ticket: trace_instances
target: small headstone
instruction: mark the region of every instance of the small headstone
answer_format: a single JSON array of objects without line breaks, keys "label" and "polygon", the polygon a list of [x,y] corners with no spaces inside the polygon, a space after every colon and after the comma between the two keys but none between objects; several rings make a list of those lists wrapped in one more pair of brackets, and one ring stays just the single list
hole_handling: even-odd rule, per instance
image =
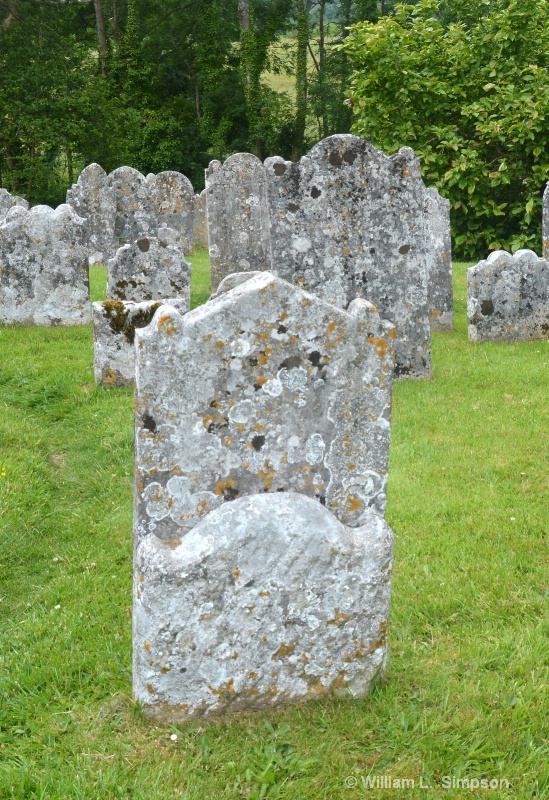
[{"label": "small headstone", "polygon": [[239,153],[232,156],[223,164],[218,161],[212,161],[206,171],[207,217],[212,291],[216,290],[219,283],[226,275],[233,272],[272,269],[269,199],[266,174],[262,162],[251,153]]},{"label": "small headstone", "polygon": [[450,202],[441,196],[436,188],[427,188],[426,193],[426,200],[427,234],[429,238],[432,260],[429,271],[428,282],[428,302],[431,330],[442,331],[454,329],[453,301],[452,268],[450,217]]},{"label": "small headstone", "polygon": [[191,266],[185,259],[178,232],[167,228],[160,228],[158,237],[142,234],[134,243],[125,245],[118,250],[115,257],[109,261],[107,295],[109,299],[139,302],[146,300],[160,300],[167,297],[178,297],[184,299],[188,308],[190,304],[190,290]]},{"label": "small headstone", "polygon": [[21,207],[11,208],[0,228],[0,321],[4,323],[17,323],[46,326],[88,324],[90,320],[88,269],[86,244],[87,238],[86,220],[78,216],[70,206],[63,204],[54,210],[46,206],[37,206],[28,211]]},{"label": "small headstone", "polygon": [[469,339],[476,342],[489,341],[521,341],[549,338],[549,260],[540,258],[531,250],[519,250],[513,256],[504,251],[495,251],[488,258],[468,270],[468,302],[467,306]]},{"label": "small headstone", "polygon": [[107,174],[99,164],[93,163],[84,168],[77,181],[67,192],[66,203],[71,205],[78,215],[87,219],[88,225],[88,256],[90,264],[101,263],[106,263],[108,259],[114,255],[118,246],[114,231],[116,208],[115,194],[109,183]]},{"label": "small headstone", "polygon": [[108,186],[112,189],[116,209],[114,227],[114,233],[118,246],[135,241],[140,236],[154,233],[158,227],[156,211],[150,195],[150,185],[141,173],[131,167],[123,166],[110,173],[108,177]]},{"label": "small headstone", "polygon": [[543,203],[542,242],[542,257],[549,260],[549,184],[548,182],[543,197]]},{"label": "small headstone", "polygon": [[148,183],[153,209],[157,216],[157,225],[164,225],[175,230],[181,235],[183,251],[187,254],[192,251],[194,235],[193,228],[193,204],[194,192],[191,182],[181,173],[174,171],[164,171],[153,177]]},{"label": "small headstone", "polygon": [[194,196],[194,247],[208,248],[208,228],[206,202],[206,190],[203,190],[201,193]]},{"label": "small headstone", "polygon": [[131,301],[111,300],[92,303],[92,313],[94,344],[94,365],[95,381],[106,386],[124,386],[134,382],[135,370],[135,359],[134,348],[135,330],[146,326],[150,323],[157,309],[164,304],[172,306],[184,313],[189,309],[186,300],[179,298],[174,299],[136,303]]}]

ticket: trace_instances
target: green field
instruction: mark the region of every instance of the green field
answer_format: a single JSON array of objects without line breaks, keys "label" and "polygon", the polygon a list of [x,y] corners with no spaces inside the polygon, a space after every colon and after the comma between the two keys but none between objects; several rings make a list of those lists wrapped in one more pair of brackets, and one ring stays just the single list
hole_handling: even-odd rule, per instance
[{"label": "green field", "polygon": [[[0,800],[213,800],[279,798],[290,800],[330,800],[367,798],[549,798],[549,573],[548,535],[549,463],[548,342],[473,345],[467,342],[465,311],[465,264],[455,265],[456,331],[433,336],[434,379],[396,383],[394,393],[388,519],[395,532],[394,587],[386,679],[363,701],[328,699],[280,711],[177,726],[151,726],[131,697],[133,390],[94,386],[91,328],[0,328]],[[193,304],[207,298],[207,261],[204,251],[194,257]],[[445,788],[446,782],[481,780],[508,780],[510,789]],[[104,293],[105,273],[100,267],[91,275],[94,299]],[[394,788],[401,779],[415,782],[415,788]],[[370,790],[362,782],[367,776],[379,782]]]}]

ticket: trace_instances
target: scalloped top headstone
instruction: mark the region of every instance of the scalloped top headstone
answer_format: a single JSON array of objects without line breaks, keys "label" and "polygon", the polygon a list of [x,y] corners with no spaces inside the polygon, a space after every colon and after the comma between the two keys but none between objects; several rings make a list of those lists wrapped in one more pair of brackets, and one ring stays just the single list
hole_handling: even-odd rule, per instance
[{"label": "scalloped top headstone", "polygon": [[263,492],[294,491],[318,500],[344,524],[360,527],[369,509],[383,515],[385,511],[392,381],[394,327],[382,321],[372,304],[357,299],[346,312],[264,271],[184,316],[166,306],[159,308],[149,327],[136,331],[136,536],[140,538],[152,532],[164,540],[180,537],[217,506],[235,498]]},{"label": "scalloped top headstone", "polygon": [[229,273],[243,271],[272,269],[270,218],[267,178],[262,162],[254,155],[247,153],[237,153],[223,163],[212,161],[206,171],[207,214],[212,291],[215,291],[220,281]]},{"label": "scalloped top headstone", "polygon": [[193,248],[194,233],[193,228],[193,207],[194,191],[191,183],[184,174],[174,171],[164,171],[147,180],[153,209],[157,216],[157,225],[164,225],[177,231],[182,236],[182,246],[185,253],[190,253]]},{"label": "scalloped top headstone", "polygon": [[452,330],[454,326],[453,311],[452,259],[451,248],[450,209],[450,202],[441,196],[436,188],[426,188],[426,206],[427,228],[430,241],[432,258],[429,270],[429,306],[431,330]]},{"label": "scalloped top headstone", "polygon": [[105,263],[115,253],[118,246],[114,233],[116,209],[115,193],[109,183],[107,174],[99,164],[91,163],[81,173],[77,182],[67,191],[66,202],[71,205],[79,216],[87,218],[88,224],[88,233],[89,263]]},{"label": "scalloped top headstone", "polygon": [[113,191],[116,210],[114,232],[118,246],[136,241],[140,236],[156,232],[157,224],[157,217],[150,195],[150,187],[144,176],[132,167],[123,166],[108,174],[108,184]]},{"label": "scalloped top headstone", "polygon": [[208,228],[206,204],[206,189],[199,194],[194,195],[193,212],[194,210],[194,246],[208,248]]},{"label": "scalloped top headstone", "polygon": [[87,235],[86,220],[78,216],[70,205],[62,204],[55,210],[47,206],[37,206],[28,211],[21,207],[14,207],[9,211],[6,219],[0,226],[0,321],[7,323],[18,323],[50,326],[88,324],[90,320],[87,251],[86,245]]}]

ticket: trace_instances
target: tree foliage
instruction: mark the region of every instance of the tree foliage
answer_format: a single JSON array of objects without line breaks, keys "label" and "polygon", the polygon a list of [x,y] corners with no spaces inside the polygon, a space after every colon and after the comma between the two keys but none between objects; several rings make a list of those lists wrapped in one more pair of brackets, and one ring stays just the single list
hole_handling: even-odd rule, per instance
[{"label": "tree foliage", "polygon": [[353,111],[353,130],[390,154],[405,144],[412,147],[420,157],[425,179],[451,201],[454,242],[457,253],[474,257],[490,249],[530,247],[539,251],[542,191],[549,174],[549,6],[546,0],[440,0],[421,0],[417,6],[397,5],[393,16],[383,18],[375,24],[356,24],[342,47],[353,67],[349,90]]}]

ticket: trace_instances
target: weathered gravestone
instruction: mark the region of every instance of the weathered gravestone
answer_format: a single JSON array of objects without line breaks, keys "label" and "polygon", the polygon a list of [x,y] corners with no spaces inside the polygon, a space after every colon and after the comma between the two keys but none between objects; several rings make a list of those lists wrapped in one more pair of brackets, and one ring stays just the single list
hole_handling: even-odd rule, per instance
[{"label": "weathered gravestone", "polygon": [[148,301],[137,303],[131,301],[109,300],[92,303],[92,314],[94,345],[94,367],[95,381],[106,386],[124,386],[134,382],[135,372],[135,358],[134,349],[135,329],[148,326],[157,310],[162,304],[167,304],[186,314],[188,310],[188,301],[182,298],[174,298],[168,300]]},{"label": "weathered gravestone", "polygon": [[150,189],[150,184],[140,172],[124,165],[110,173],[108,177],[108,185],[112,189],[116,209],[114,225],[114,233],[118,246],[133,242],[140,236],[154,233],[157,227],[157,216],[151,196]]},{"label": "weathered gravestone", "polygon": [[203,190],[201,193],[194,196],[194,246],[197,247],[208,248],[208,228],[206,204],[206,190]]},{"label": "weathered gravestone", "polygon": [[11,194],[4,188],[0,188],[0,218],[4,218],[11,207],[17,206],[28,210],[28,202],[24,198]]},{"label": "weathered gravestone", "polygon": [[193,250],[194,232],[193,209],[194,191],[192,185],[186,176],[176,171],[166,171],[158,174],[149,180],[147,180],[153,209],[156,214],[157,226],[164,224],[168,227],[177,231],[182,239],[182,247],[185,253],[189,253]]},{"label": "weathered gravestone", "polygon": [[531,250],[519,250],[513,256],[504,251],[495,251],[488,258],[468,270],[468,304],[469,340],[474,341],[519,341],[549,338],[549,260],[540,258]]},{"label": "weathered gravestone", "polygon": [[374,511],[384,512],[388,456],[394,327],[382,321],[371,304],[359,298],[345,312],[267,273],[260,273],[185,316],[166,306],[158,309],[150,326],[136,331],[136,446],[134,652],[134,693],[152,713],[165,718],[186,718],[225,711],[268,707],[336,691],[361,696],[385,662],[393,533]]},{"label": "weathered gravestone", "polygon": [[115,193],[110,185],[107,174],[99,164],[93,163],[84,168],[77,181],[67,192],[66,201],[75,211],[78,215],[87,219],[88,235],[88,258],[90,264],[99,263],[106,263],[109,258],[113,256],[119,246],[114,232],[116,209]]},{"label": "weathered gravestone", "polygon": [[115,257],[109,261],[107,293],[108,298],[138,302],[146,300],[158,300],[168,297],[179,297],[184,299],[188,309],[190,302],[190,290],[191,266],[185,259],[181,240],[178,233],[168,228],[159,228],[157,237],[143,235],[133,243],[125,245],[118,250]]},{"label": "weathered gravestone", "polygon": [[454,326],[453,303],[452,268],[450,217],[450,206],[449,201],[441,196],[436,188],[427,188],[426,193],[426,203],[427,231],[430,242],[431,252],[431,260],[428,277],[428,302],[431,330],[452,330]]},{"label": "weathered gravestone", "polygon": [[273,269],[271,250],[270,215],[266,172],[260,160],[250,153],[239,153],[230,157],[223,165],[218,161],[212,161],[206,171],[207,212],[212,292],[216,289],[220,281],[229,273],[241,271]]},{"label": "weathered gravestone", "polygon": [[431,359],[428,301],[428,239],[425,221],[425,191],[418,160],[410,148],[403,148],[395,155],[387,157],[365,140],[351,135],[335,135],[321,141],[297,163],[287,162],[278,156],[265,161],[270,191],[272,264],[278,275],[342,307],[359,296],[370,300],[397,328],[395,355],[397,376],[430,377]]},{"label": "weathered gravestone", "polygon": [[7,323],[18,323],[50,326],[86,324],[90,322],[90,310],[86,242],[87,238],[86,221],[77,215],[70,206],[63,204],[54,210],[46,206],[37,206],[28,211],[20,207],[12,208],[0,228],[0,321]]},{"label": "weathered gravestone", "polygon": [[542,257],[549,260],[549,184],[548,182],[543,197],[543,210],[542,233]]}]

